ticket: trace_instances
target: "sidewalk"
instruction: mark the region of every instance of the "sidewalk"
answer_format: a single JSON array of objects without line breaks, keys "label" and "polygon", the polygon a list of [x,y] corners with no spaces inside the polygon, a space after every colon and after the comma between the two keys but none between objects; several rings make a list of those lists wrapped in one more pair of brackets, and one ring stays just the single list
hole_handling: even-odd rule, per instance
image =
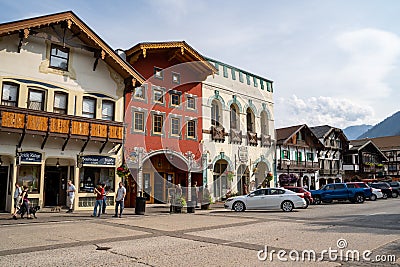
[{"label": "sidewalk", "polygon": [[[59,212],[51,211],[51,208],[43,208],[36,213],[36,216],[40,219],[48,220],[57,219],[59,220],[63,218],[67,219],[70,218],[82,218],[92,218],[91,215],[94,210],[85,210],[75,211],[72,213],[66,213],[67,209],[63,209]],[[167,215],[170,214],[170,204],[146,204],[145,211],[145,216]],[[223,202],[219,202],[210,205],[210,209],[206,210],[202,210],[196,207],[195,213],[201,214],[208,213],[214,210],[223,209]],[[144,215],[135,215],[135,208],[125,208],[123,212],[123,217],[141,217]],[[0,222],[8,221],[13,219],[10,213],[0,213]],[[107,214],[101,215],[101,218],[111,218],[114,213],[114,209],[107,209]],[[186,209],[183,209],[182,213],[186,213]],[[16,217],[19,219],[16,221],[21,221],[20,217]],[[35,221],[33,220],[26,220],[29,221]]]}]

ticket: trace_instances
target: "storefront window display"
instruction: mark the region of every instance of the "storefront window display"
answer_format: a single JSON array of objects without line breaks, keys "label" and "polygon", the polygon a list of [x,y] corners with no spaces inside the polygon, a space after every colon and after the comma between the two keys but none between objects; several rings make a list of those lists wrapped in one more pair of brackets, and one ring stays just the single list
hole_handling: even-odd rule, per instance
[{"label": "storefront window display", "polygon": [[93,192],[95,187],[99,184],[105,184],[109,192],[114,192],[115,188],[114,189],[115,179],[115,168],[110,168],[88,167],[83,167],[80,171],[80,179],[79,192]]},{"label": "storefront window display", "polygon": [[19,172],[17,182],[22,186],[27,186],[30,193],[39,193],[39,185],[41,170],[41,166],[39,165],[21,165],[19,168]]}]

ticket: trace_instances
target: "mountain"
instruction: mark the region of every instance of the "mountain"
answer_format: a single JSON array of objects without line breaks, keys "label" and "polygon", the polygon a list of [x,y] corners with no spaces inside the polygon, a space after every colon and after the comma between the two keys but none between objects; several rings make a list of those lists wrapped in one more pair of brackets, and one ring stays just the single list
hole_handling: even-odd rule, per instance
[{"label": "mountain", "polygon": [[371,138],[387,136],[391,136],[400,135],[400,111],[380,122],[367,131],[358,137],[357,139],[367,138]]},{"label": "mountain", "polygon": [[350,126],[344,129],[343,130],[344,133],[349,140],[354,140],[374,126],[370,125],[363,124],[363,125]]}]

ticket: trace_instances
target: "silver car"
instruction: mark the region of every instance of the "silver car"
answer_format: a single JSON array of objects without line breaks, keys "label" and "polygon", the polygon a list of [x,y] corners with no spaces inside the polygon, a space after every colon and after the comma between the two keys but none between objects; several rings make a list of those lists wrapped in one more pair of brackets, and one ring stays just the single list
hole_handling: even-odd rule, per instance
[{"label": "silver car", "polygon": [[307,204],[304,198],[304,194],[300,193],[296,193],[286,189],[282,188],[262,188],[254,191],[247,195],[240,196],[228,198],[224,204],[225,208],[239,212],[252,209],[256,210],[267,209],[281,209],[286,212],[292,211],[295,208],[306,208]]}]

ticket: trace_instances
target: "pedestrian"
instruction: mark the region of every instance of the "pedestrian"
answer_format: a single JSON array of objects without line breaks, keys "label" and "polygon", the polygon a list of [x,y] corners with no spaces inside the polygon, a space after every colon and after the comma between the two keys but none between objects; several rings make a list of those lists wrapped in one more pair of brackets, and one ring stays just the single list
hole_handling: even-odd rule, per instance
[{"label": "pedestrian", "polygon": [[73,208],[75,193],[76,189],[74,185],[73,185],[71,180],[68,180],[67,185],[68,185],[67,188],[66,193],[67,191],[67,201],[68,211],[65,213],[71,213],[73,212]]},{"label": "pedestrian", "polygon": [[21,198],[22,190],[18,183],[15,183],[14,201],[14,208],[13,219],[17,219],[16,216],[17,213],[21,206]]},{"label": "pedestrian", "polygon": [[[93,212],[92,217],[100,217],[101,213],[102,206],[104,194],[104,189],[100,183],[97,188],[94,189],[94,194],[96,194],[96,200]],[[98,212],[97,210],[98,208]]]},{"label": "pedestrian", "polygon": [[117,191],[116,197],[115,214],[113,217],[118,217],[118,206],[120,207],[119,218],[121,218],[124,207],[124,199],[126,195],[126,188],[124,187],[122,182],[120,182],[119,185],[119,187]]},{"label": "pedestrian", "polygon": [[107,200],[107,196],[109,193],[109,187],[107,186],[103,183],[102,185],[104,189],[105,193],[104,194],[102,205],[102,214],[106,214]]},{"label": "pedestrian", "polygon": [[28,189],[28,187],[24,185],[21,197],[23,202],[21,209],[20,208],[21,213],[21,217],[22,219],[26,211],[27,214],[27,219],[33,219],[30,214],[29,209]]}]

